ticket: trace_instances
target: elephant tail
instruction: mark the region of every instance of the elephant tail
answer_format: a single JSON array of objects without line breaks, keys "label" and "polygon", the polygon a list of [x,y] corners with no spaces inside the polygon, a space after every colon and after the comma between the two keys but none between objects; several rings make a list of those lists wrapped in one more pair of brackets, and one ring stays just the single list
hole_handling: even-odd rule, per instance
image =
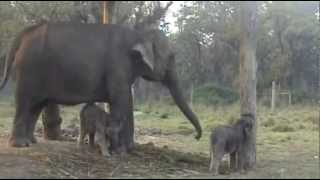
[{"label": "elephant tail", "polygon": [[21,32],[18,35],[13,41],[13,42],[9,51],[9,52],[5,58],[4,72],[2,78],[2,79],[0,82],[0,90],[2,90],[5,86],[9,78],[11,68],[15,58],[15,55],[17,51],[20,47],[21,42],[24,35],[29,32],[46,23],[45,21],[41,21],[41,22],[37,24],[26,28]]}]

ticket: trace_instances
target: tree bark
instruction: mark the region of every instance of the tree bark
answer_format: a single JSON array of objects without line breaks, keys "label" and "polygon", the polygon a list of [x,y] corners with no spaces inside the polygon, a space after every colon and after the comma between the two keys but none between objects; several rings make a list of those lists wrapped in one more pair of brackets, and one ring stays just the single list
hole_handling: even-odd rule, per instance
[{"label": "tree bark", "polygon": [[256,162],[256,133],[257,129],[256,114],[256,86],[257,82],[256,77],[256,62],[257,26],[257,2],[253,1],[240,2],[240,26],[241,30],[240,47],[240,94],[241,114],[250,113],[254,115],[253,128],[252,135],[250,139],[248,144],[245,145],[246,151],[246,157],[247,161],[246,166],[248,168],[253,168]]},{"label": "tree bark", "polygon": [[116,12],[115,14],[116,1],[104,1],[103,4],[103,24],[115,24],[116,22]]}]

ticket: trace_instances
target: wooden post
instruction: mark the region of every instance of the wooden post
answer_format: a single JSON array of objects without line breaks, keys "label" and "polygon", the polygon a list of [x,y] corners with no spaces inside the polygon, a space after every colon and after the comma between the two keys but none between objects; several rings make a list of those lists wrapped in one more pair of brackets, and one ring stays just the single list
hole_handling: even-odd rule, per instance
[{"label": "wooden post", "polygon": [[[102,12],[103,18],[102,17],[103,22],[101,23],[106,24],[110,23],[108,22],[109,18],[108,19],[109,15],[108,7],[108,3],[107,1],[103,1],[103,14]],[[109,108],[108,103],[101,103],[101,107],[107,112],[110,112]]]},{"label": "wooden post", "polygon": [[271,101],[271,111],[274,112],[275,104],[275,102],[276,98],[275,100],[276,90],[276,86],[275,81],[272,81],[272,86]]},{"label": "wooden post", "polygon": [[109,11],[108,13],[107,1],[103,1],[103,24],[108,24],[108,19],[109,19],[108,17],[109,13],[108,15]]},{"label": "wooden post", "polygon": [[131,88],[132,98],[133,104],[135,99],[135,94],[134,85],[134,83]]},{"label": "wooden post", "polygon": [[245,1],[240,3],[239,2],[240,8],[240,58],[240,96],[241,114],[248,113],[252,114],[255,117],[253,121],[253,130],[248,143],[244,145],[245,150],[246,168],[253,168],[256,163],[256,133],[257,129],[256,106],[256,83],[257,85],[256,72],[257,67],[256,60],[257,32],[258,19],[257,2],[255,1]]},{"label": "wooden post", "polygon": [[116,16],[115,12],[116,8],[115,5],[116,7],[116,1],[103,1],[103,24],[111,24],[109,23],[115,24],[116,22]]},{"label": "wooden post", "polygon": [[288,91],[289,101],[289,106],[291,106],[292,102],[292,96],[291,91]]}]

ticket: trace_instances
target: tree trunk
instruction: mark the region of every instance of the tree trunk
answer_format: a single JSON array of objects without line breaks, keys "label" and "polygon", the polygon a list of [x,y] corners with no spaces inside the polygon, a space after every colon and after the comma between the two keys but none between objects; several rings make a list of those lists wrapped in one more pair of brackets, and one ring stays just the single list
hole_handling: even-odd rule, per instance
[{"label": "tree trunk", "polygon": [[103,1],[103,24],[115,24],[116,22],[116,12],[115,14],[116,1]]},{"label": "tree trunk", "polygon": [[253,1],[240,2],[240,25],[241,29],[240,48],[240,95],[241,113],[250,113],[254,115],[253,129],[251,138],[246,146],[246,157],[247,161],[246,168],[253,168],[256,162],[256,133],[257,129],[256,116],[256,86],[257,82],[256,77],[256,52],[257,36],[256,38],[257,30],[257,2]]},{"label": "tree trunk", "polygon": [[[103,1],[102,6],[103,6],[103,10],[102,14],[103,18],[102,17],[103,22],[101,23],[106,24],[111,24],[115,23],[116,19],[115,18],[115,11],[114,11],[116,6],[116,2],[114,1]],[[109,105],[108,107],[107,103],[99,103],[98,105],[103,108],[106,112],[110,112]]]}]

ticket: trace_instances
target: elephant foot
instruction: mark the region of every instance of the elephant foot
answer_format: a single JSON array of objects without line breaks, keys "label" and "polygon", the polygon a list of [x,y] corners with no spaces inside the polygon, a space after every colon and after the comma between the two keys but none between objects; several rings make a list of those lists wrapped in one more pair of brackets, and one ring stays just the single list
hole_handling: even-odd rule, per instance
[{"label": "elephant foot", "polygon": [[134,151],[135,145],[134,147],[134,142],[129,142],[129,143],[127,147],[127,151],[130,153]]},{"label": "elephant foot", "polygon": [[108,152],[110,151],[102,151],[101,154],[102,152],[102,156],[106,157],[104,158],[108,158],[112,155]]},{"label": "elephant foot", "polygon": [[134,148],[135,147],[133,147],[129,149],[128,148],[126,152],[131,155],[137,155],[137,153]]},{"label": "elephant foot", "polygon": [[13,147],[30,147],[28,146],[32,143],[31,142],[28,138],[25,138],[12,136],[10,138],[9,137],[8,146]]},{"label": "elephant foot", "polygon": [[241,172],[239,173],[243,175],[248,173],[247,172],[245,169],[242,169],[238,172]]},{"label": "elephant foot", "polygon": [[49,140],[62,140],[61,132],[60,127],[60,126],[56,128],[44,128],[44,139]]},{"label": "elephant foot", "polygon": [[212,176],[218,176],[218,172],[217,171],[213,171],[215,172],[212,172]]},{"label": "elephant foot", "polygon": [[38,142],[36,137],[34,136],[33,135],[30,139],[31,143],[36,144]]},{"label": "elephant foot", "polygon": [[127,150],[126,146],[119,146],[117,147],[112,149],[112,153],[113,152],[118,155],[124,156],[128,154],[128,148]]}]

